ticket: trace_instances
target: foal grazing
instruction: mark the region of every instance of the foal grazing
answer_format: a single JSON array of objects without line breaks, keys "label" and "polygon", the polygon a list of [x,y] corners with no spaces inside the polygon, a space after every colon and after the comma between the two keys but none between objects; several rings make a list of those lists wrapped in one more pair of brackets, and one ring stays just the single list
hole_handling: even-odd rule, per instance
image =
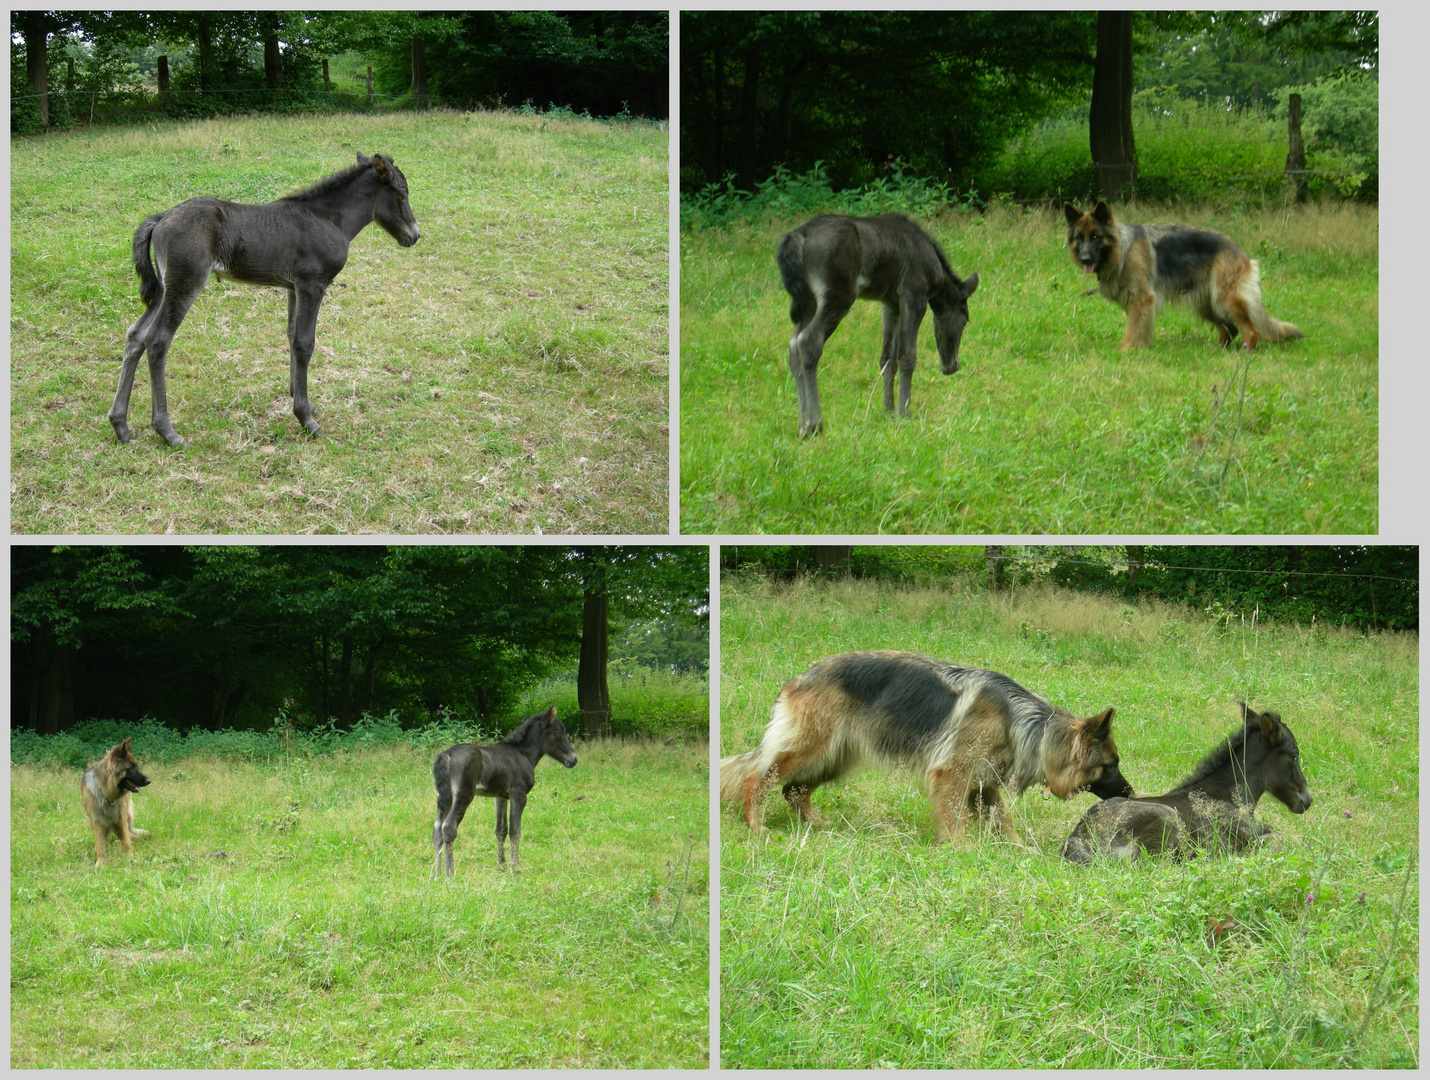
[{"label": "foal grazing", "polygon": [[796,384],[801,437],[819,433],[823,427],[817,388],[817,368],[825,343],[858,298],[876,300],[883,304],[883,346],[880,360],[886,412],[894,413],[894,369],[899,370],[899,417],[908,417],[918,331],[926,309],[933,311],[935,336],[944,375],[957,372],[960,338],[968,319],[968,299],[978,287],[978,274],[961,281],[952,270],[940,245],[916,224],[900,214],[864,218],[827,215],[816,217],[781,238],[776,256],[784,286],[791,297],[790,318],[797,325],[789,347],[789,365]]},{"label": "foal grazing", "polygon": [[133,439],[126,416],[139,357],[148,352],[152,397],[152,426],[174,448],[185,445],[169,420],[164,367],[173,336],[210,276],[254,285],[283,287],[288,293],[287,337],[290,343],[290,391],[295,415],[310,435],[322,435],[307,393],[307,368],[314,348],[317,315],[327,288],[346,263],[350,242],[374,219],[405,248],[415,244],[421,235],[410,206],[406,179],[390,157],[380,154],[369,158],[359,152],[354,166],[325,179],[305,191],[267,204],[249,206],[201,196],[146,219],[134,235],[133,258],[146,310],[127,332],[119,383],[109,419],[121,444]]},{"label": "foal grazing", "polygon": [[1299,751],[1293,735],[1277,713],[1255,713],[1242,703],[1243,726],[1212,751],[1179,786],[1163,796],[1107,800],[1090,808],[1063,846],[1061,854],[1072,862],[1089,863],[1096,852],[1133,860],[1143,853],[1171,852],[1177,858],[1192,857],[1199,848],[1237,852],[1266,838],[1273,830],[1254,820],[1253,811],[1262,794],[1269,792],[1295,814],[1304,813],[1312,804],[1312,796],[1299,765]]},{"label": "foal grazing", "polygon": [[511,863],[513,872],[519,871],[519,845],[521,818],[528,794],[535,784],[534,768],[542,756],[549,756],[569,769],[577,765],[577,756],[554,709],[530,716],[498,744],[485,746],[461,744],[451,747],[437,756],[432,770],[437,794],[437,814],[433,832],[434,854],[434,880],[440,876],[442,856],[445,850],[447,876],[453,876],[452,846],[458,828],[472,799],[478,795],[496,799],[496,840],[499,865],[505,866],[505,844],[508,834],[508,802],[510,806]]}]

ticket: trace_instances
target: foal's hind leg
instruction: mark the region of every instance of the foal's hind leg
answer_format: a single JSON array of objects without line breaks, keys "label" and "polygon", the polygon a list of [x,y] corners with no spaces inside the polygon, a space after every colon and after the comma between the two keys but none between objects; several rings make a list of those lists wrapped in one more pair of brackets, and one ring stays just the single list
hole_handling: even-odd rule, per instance
[{"label": "foal's hind leg", "polygon": [[173,337],[207,279],[207,274],[190,276],[186,281],[172,266],[166,280],[164,296],[145,336],[144,346],[148,353],[152,400],[152,427],[174,448],[186,445],[172,425],[168,412],[166,386],[166,359]]},{"label": "foal's hind leg", "polygon": [[322,432],[315,415],[307,390],[307,376],[309,364],[315,345],[316,321],[326,287],[316,283],[307,283],[290,288],[288,329],[290,344],[290,391],[294,398],[293,412],[310,436],[320,436]]},{"label": "foal's hind leg", "polygon": [[157,301],[148,307],[127,331],[118,386],[108,417],[119,441],[126,444],[132,440],[133,434],[126,422],[137,364],[145,350],[145,339],[161,304]]}]

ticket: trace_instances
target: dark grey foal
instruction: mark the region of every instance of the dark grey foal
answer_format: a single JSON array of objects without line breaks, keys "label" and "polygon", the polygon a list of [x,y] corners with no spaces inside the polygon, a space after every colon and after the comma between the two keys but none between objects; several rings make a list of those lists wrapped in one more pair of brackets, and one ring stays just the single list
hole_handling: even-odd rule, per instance
[{"label": "dark grey foal", "polygon": [[[549,756],[569,769],[577,765],[577,756],[553,708],[529,717],[500,742],[493,745],[458,744],[439,754],[432,771],[437,794],[437,813],[433,831],[434,857],[433,879],[440,877],[443,852],[446,858],[446,876],[453,876],[452,844],[467,809],[475,796],[495,798],[498,865],[505,866],[505,841],[510,834],[512,872],[519,871],[519,845],[522,815],[528,794],[535,784],[534,768],[543,756]],[[510,827],[508,833],[508,804],[510,804]]]},{"label": "dark grey foal", "polygon": [[789,346],[789,365],[796,385],[799,435],[812,437],[823,429],[817,384],[818,365],[826,342],[858,298],[880,301],[883,311],[883,343],[880,360],[886,412],[894,416],[894,378],[899,376],[898,417],[908,417],[918,331],[926,310],[931,311],[943,374],[959,371],[958,347],[969,316],[967,300],[978,287],[978,273],[962,280],[954,273],[941,246],[915,223],[898,213],[865,218],[828,215],[816,217],[780,238],[776,258],[785,288],[791,297],[790,316],[796,327]]},{"label": "dark grey foal", "polygon": [[1241,703],[1243,726],[1214,749],[1180,785],[1163,796],[1109,799],[1090,807],[1062,848],[1063,857],[1082,864],[1090,863],[1095,855],[1106,854],[1130,860],[1149,854],[1169,853],[1178,859],[1194,857],[1199,849],[1236,853],[1265,840],[1273,830],[1252,816],[1261,795],[1268,792],[1295,814],[1305,813],[1314,800],[1300,766],[1298,745],[1291,731],[1276,712],[1257,713]]},{"label": "dark grey foal", "polygon": [[145,219],[134,236],[133,260],[146,310],[127,332],[119,382],[109,419],[121,444],[133,439],[126,419],[137,362],[148,351],[152,396],[152,426],[172,447],[184,446],[168,415],[164,365],[173,337],[210,275],[243,283],[287,289],[287,334],[290,345],[290,392],[294,400],[293,411],[310,436],[321,434],[307,390],[307,371],[314,347],[317,315],[327,288],[345,265],[351,240],[374,219],[405,248],[414,245],[421,235],[409,203],[406,179],[390,157],[379,154],[369,158],[359,152],[356,164],[300,193],[268,204],[246,205],[201,196]]}]

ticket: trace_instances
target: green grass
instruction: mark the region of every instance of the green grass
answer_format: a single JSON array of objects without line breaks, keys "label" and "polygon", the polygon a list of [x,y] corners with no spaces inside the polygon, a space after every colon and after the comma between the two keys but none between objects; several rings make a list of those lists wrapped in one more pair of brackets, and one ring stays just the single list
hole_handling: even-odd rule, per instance
[{"label": "green grass", "polygon": [[431,881],[431,752],[406,746],[254,764],[197,756],[150,766],[151,785],[135,798],[138,825],[151,831],[129,860],[111,843],[109,866],[96,870],[75,771],[26,765],[11,768],[11,1063],[13,1068],[704,1068],[708,1061],[708,745],[609,740],[577,744],[580,761],[571,772],[543,760],[523,821],[521,875],[500,872],[495,862],[492,803],[475,801],[455,842],[456,878]]},{"label": "green grass", "polygon": [[[1185,606],[1123,603],[1041,587],[993,597],[968,584],[903,589],[871,583],[769,585],[727,578],[722,588],[722,754],[741,752],[757,744],[780,685],[824,655],[849,649],[901,647],[1003,671],[1081,716],[1115,704],[1114,730],[1124,772],[1139,792],[1165,792],[1237,724],[1237,701],[1280,712],[1297,736],[1315,805],[1299,817],[1266,796],[1257,815],[1276,830],[1272,846],[1247,855],[1079,868],[1058,858],[1058,849],[1092,797],[1045,801],[1032,790],[1012,804],[1024,850],[985,834],[962,850],[936,844],[929,805],[908,773],[866,769],[816,792],[814,803],[829,824],[813,831],[796,825],[777,795],[764,806],[768,835],[751,838],[735,808],[721,811],[721,1056],[724,1067],[1215,1068],[1418,1067],[1418,636],[1223,622]],[[1212,942],[1212,920],[1237,926]]]},{"label": "green grass", "polygon": [[[124,130],[88,130],[11,142],[11,513],[16,533],[655,533],[668,528],[668,131],[661,126],[485,113],[227,119]],[[144,216],[200,194],[258,203],[292,193],[352,163],[356,151],[391,153],[406,175],[423,240],[404,251],[376,225],[362,232],[322,308],[310,385],[326,437],[302,436],[287,397],[286,301],[279,291],[211,281],[180,328],[168,365],[171,414],[189,447],[173,453],[151,429],[147,365],[141,364],[129,415],[136,440],[121,448],[107,422],[126,328],[141,312],[130,254],[133,232]]]},{"label": "green grass", "polygon": [[889,422],[881,405],[879,304],[859,302],[827,344],[819,369],[825,434],[807,441],[796,435],[795,390],[787,367],[788,305],[773,259],[778,236],[799,220],[681,232],[681,532],[716,534],[1218,534],[1375,533],[1378,528],[1378,219],[1374,207],[1330,205],[1305,209],[1232,210],[1201,206],[1133,210],[1133,220],[1185,220],[1226,231],[1261,263],[1263,296],[1272,315],[1301,326],[1307,339],[1243,352],[1221,350],[1213,329],[1182,308],[1160,314],[1152,348],[1122,355],[1125,314],[1089,288],[1063,248],[1065,222],[1051,211],[945,215],[928,224],[959,274],[980,273],[955,377],[940,375],[930,319],[924,321],[909,421]]}]

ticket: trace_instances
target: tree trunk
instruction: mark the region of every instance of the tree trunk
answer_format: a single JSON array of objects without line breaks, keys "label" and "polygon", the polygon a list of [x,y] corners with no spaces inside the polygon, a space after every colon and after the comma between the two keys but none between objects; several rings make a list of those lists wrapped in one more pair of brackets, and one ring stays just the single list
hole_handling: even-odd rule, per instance
[{"label": "tree trunk", "polygon": [[717,44],[714,55],[714,136],[712,181],[723,183],[728,170],[725,146],[724,115],[724,90],[725,70],[723,49]]},{"label": "tree trunk", "polygon": [[582,633],[578,674],[578,702],[586,732],[591,735],[606,734],[609,730],[611,717],[607,676],[608,648],[608,595],[604,590],[599,592],[586,591],[583,595]]},{"label": "tree trunk", "polygon": [[38,97],[38,119],[41,127],[48,127],[50,122],[49,113],[47,71],[47,52],[49,31],[42,12],[17,12],[22,34],[25,38],[27,77],[29,84]]},{"label": "tree trunk", "polygon": [[160,55],[157,59],[158,92],[162,96],[168,92],[170,83],[170,75],[167,55]]},{"label": "tree trunk", "polygon": [[427,102],[428,88],[425,66],[425,42],[421,37],[413,37],[411,48],[412,86],[411,90],[413,98],[419,108],[425,107]]},{"label": "tree trunk", "polygon": [[349,730],[351,725],[352,697],[352,668],[353,644],[351,635],[343,635],[340,661],[339,680],[340,705],[339,710],[339,724],[342,729]]},{"label": "tree trunk", "polygon": [[988,567],[990,588],[995,591],[1001,590],[1004,586],[1006,581],[1006,562],[1004,545],[985,545],[985,557]]},{"label": "tree trunk", "polygon": [[34,710],[35,728],[40,734],[54,734],[73,726],[75,719],[74,680],[74,647],[54,641],[49,634],[45,634],[42,642],[37,642],[36,654],[38,659],[36,684],[38,708]]},{"label": "tree trunk", "polygon": [[757,105],[761,60],[759,50],[753,47],[746,50],[743,57],[744,65],[744,78],[741,101],[739,158],[740,162],[738,183],[745,190],[753,191],[756,181],[756,171],[758,164],[758,126]]},{"label": "tree trunk", "polygon": [[200,20],[197,29],[197,41],[199,52],[199,77],[201,90],[207,90],[211,87],[213,71],[211,28],[207,20]]},{"label": "tree trunk", "polygon": [[1133,82],[1132,11],[1098,12],[1096,50],[1090,120],[1090,145],[1098,186],[1104,198],[1125,200],[1133,194],[1136,171],[1136,161],[1131,114]]},{"label": "tree trunk", "polygon": [[281,55],[276,27],[271,26],[264,32],[264,61],[265,79],[269,90],[276,90],[279,86],[281,70]]},{"label": "tree trunk", "polygon": [[812,551],[816,567],[823,573],[849,576],[851,569],[852,546],[814,545]]},{"label": "tree trunk", "polygon": [[326,91],[331,92],[332,88],[329,71],[329,60],[325,57],[322,61],[323,78]]},{"label": "tree trunk", "polygon": [[1285,166],[1287,177],[1298,203],[1305,202],[1307,198],[1306,163],[1305,149],[1301,130],[1302,108],[1301,94],[1291,93],[1288,97],[1288,122],[1289,148]]}]

